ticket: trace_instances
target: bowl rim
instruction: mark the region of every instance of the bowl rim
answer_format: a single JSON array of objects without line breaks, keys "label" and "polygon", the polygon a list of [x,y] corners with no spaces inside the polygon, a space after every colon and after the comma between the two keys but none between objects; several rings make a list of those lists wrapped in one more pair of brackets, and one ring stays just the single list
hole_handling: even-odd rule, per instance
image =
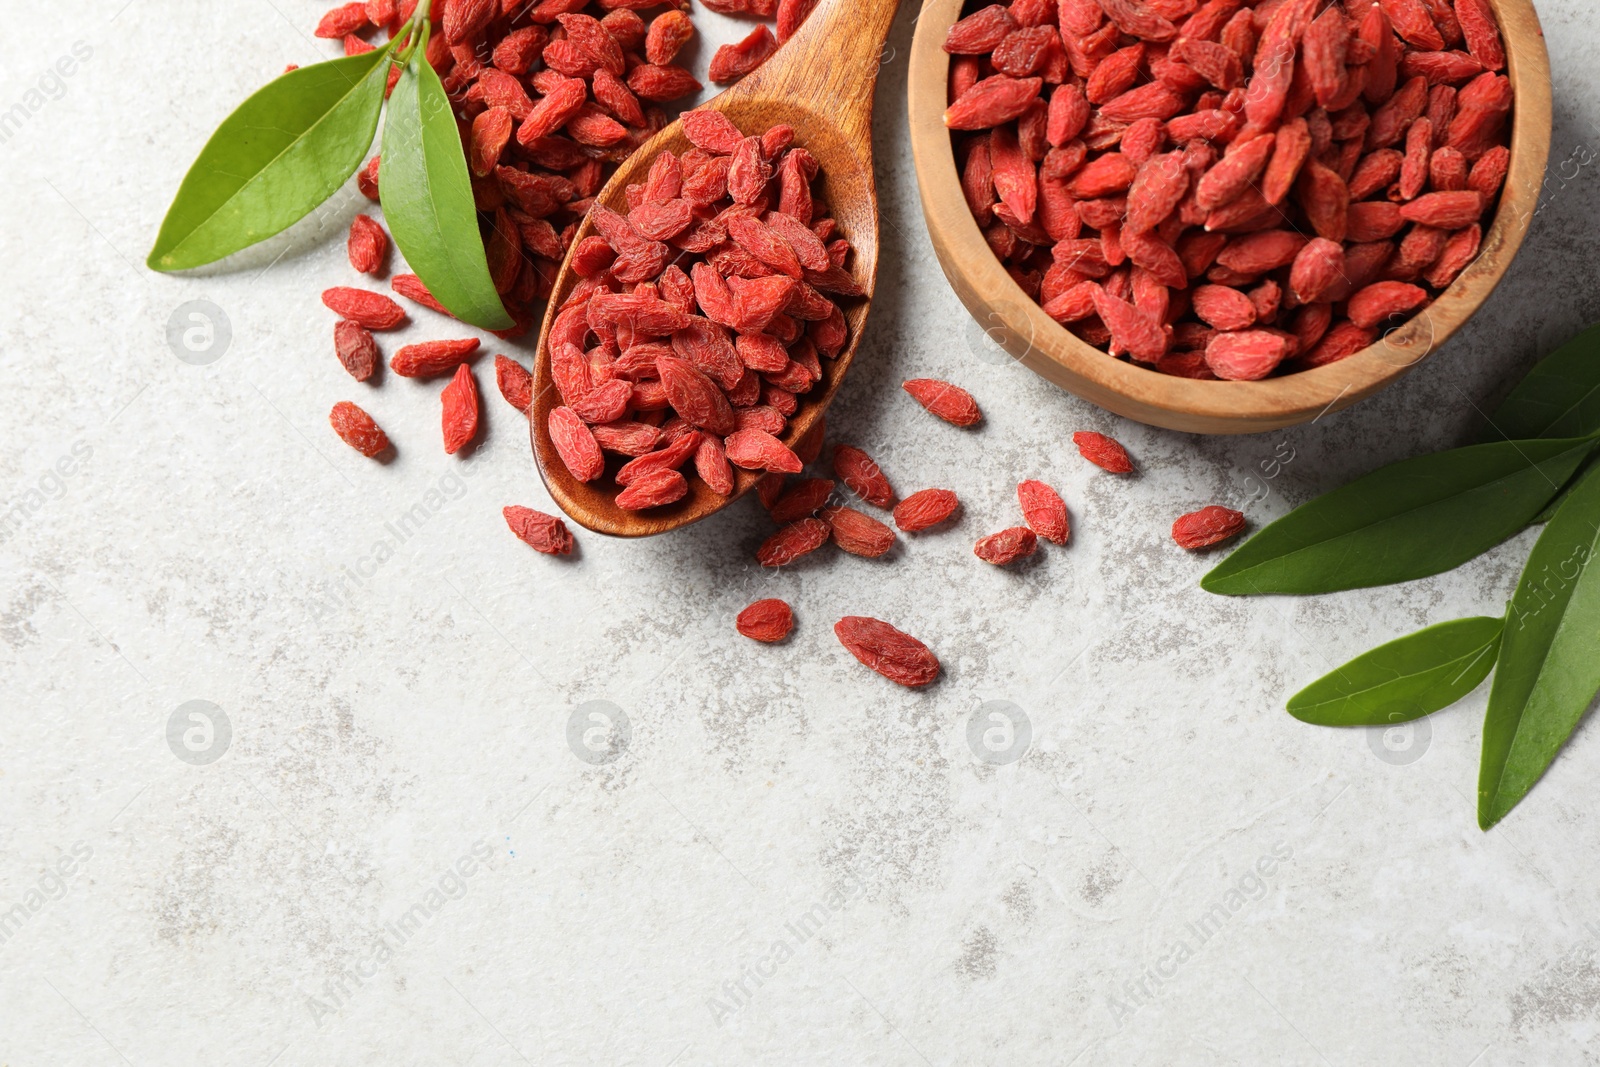
[{"label": "bowl rim", "polygon": [[928,232],[947,278],[968,310],[1013,357],[1056,384],[1114,412],[1148,424],[1192,432],[1232,434],[1259,432],[1311,421],[1380,391],[1436,352],[1482,306],[1507,272],[1538,210],[1552,134],[1552,99],[1548,51],[1532,0],[1491,0],[1506,44],[1508,73],[1514,89],[1510,165],[1498,208],[1476,258],[1431,305],[1363,351],[1323,367],[1254,382],[1199,381],[1166,375],[1114,358],[1086,343],[1051,318],[1017,285],[988,246],[962,195],[952,136],[943,124],[950,58],[941,45],[964,0],[925,0],[917,23],[908,70],[908,111],[914,163]]}]

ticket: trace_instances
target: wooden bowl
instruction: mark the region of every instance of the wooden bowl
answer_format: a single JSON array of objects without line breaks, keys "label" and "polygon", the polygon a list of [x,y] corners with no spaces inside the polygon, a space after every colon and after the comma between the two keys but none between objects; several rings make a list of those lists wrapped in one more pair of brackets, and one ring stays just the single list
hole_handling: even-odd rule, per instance
[{"label": "wooden bowl", "polygon": [[1368,349],[1325,367],[1255,382],[1199,381],[1166,375],[1106,355],[1052,320],[1012,279],[987,244],[963,197],[950,132],[944,125],[950,57],[940,47],[962,9],[962,0],[926,0],[920,13],[909,63],[909,111],[913,153],[927,227],[942,268],[958,297],[991,337],[1017,360],[1054,383],[1113,412],[1144,423],[1187,432],[1233,434],[1261,432],[1298,424],[1354,403],[1387,386],[1442,346],[1490,296],[1521,246],[1538,205],[1552,133],[1552,98],[1548,53],[1532,0],[1490,0],[1501,26],[1514,93],[1510,169],[1494,221],[1485,234],[1480,255],[1434,303]]}]

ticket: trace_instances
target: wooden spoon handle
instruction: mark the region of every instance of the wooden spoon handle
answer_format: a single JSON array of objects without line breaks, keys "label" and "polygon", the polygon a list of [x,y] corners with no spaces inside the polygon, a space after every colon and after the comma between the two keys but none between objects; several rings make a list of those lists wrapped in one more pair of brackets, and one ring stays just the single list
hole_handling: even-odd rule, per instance
[{"label": "wooden spoon handle", "polygon": [[860,144],[869,145],[873,95],[885,43],[900,0],[822,0],[792,38],[783,45],[778,54],[727,92],[726,97],[749,99],[761,98],[787,101],[801,107],[825,111],[845,133]]}]

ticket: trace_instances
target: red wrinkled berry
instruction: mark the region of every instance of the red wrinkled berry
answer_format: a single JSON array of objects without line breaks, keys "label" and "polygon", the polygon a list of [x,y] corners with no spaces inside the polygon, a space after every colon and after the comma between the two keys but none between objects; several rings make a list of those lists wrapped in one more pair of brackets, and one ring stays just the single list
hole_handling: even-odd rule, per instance
[{"label": "red wrinkled berry", "polygon": [[1003,566],[1031,556],[1036,552],[1038,536],[1029,527],[1014,527],[982,538],[974,545],[974,553],[981,559],[996,566]]},{"label": "red wrinkled berry", "polygon": [[341,320],[335,327],[335,343],[337,356],[342,364],[355,380],[365,382],[374,375],[380,359],[380,352],[371,332],[359,324],[348,320]]},{"label": "red wrinkled berry", "polygon": [[389,448],[390,443],[385,433],[365,411],[351,402],[340,402],[334,406],[330,414],[330,423],[340,438],[367,458],[376,457]]},{"label": "red wrinkled berry", "polygon": [[367,215],[359,214],[353,219],[347,242],[347,253],[351,265],[356,271],[366,274],[376,274],[381,272],[388,249],[388,236],[381,225]]},{"label": "red wrinkled berry", "polygon": [[838,640],[858,661],[891,681],[906,687],[917,688],[930,684],[939,676],[941,669],[938,659],[925,644],[885,622],[867,617],[850,616],[840,620],[834,627]]},{"label": "red wrinkled berry", "polygon": [[508,526],[516,536],[535,550],[548,555],[569,555],[573,549],[574,539],[563,521],[556,517],[521,506],[508,506],[503,509],[503,515]]},{"label": "red wrinkled berry", "polygon": [[869,558],[878,558],[887,553],[894,545],[896,536],[893,530],[878,520],[849,507],[838,506],[825,509],[819,514],[819,518],[831,527],[833,540],[839,548],[854,555]]},{"label": "red wrinkled berry", "polygon": [[472,441],[477,433],[480,408],[477,387],[467,364],[461,364],[441,394],[443,439],[446,453],[454,455]]},{"label": "red wrinkled berry", "polygon": [[1180,517],[1172,527],[1173,540],[1182,548],[1192,551],[1206,548],[1233,538],[1244,530],[1246,523],[1244,515],[1238,511],[1215,505]]},{"label": "red wrinkled berry", "polygon": [[532,376],[520,363],[498,354],[495,358],[495,369],[497,386],[503,398],[516,409],[527,415],[531,407],[532,399]]},{"label": "red wrinkled berry", "polygon": [[961,427],[969,427],[982,420],[982,414],[975,400],[969,392],[955,385],[935,379],[912,379],[904,382],[902,388],[929,412],[954,425]]},{"label": "red wrinkled berry", "polygon": [[1017,490],[1019,501],[1026,521],[1035,533],[1058,545],[1066,544],[1070,536],[1070,521],[1065,503],[1056,491],[1045,483],[1035,480],[1028,480],[1019,484]]},{"label": "red wrinkled berry", "polygon": [[881,508],[891,507],[895,502],[894,492],[887,478],[875,462],[863,450],[847,445],[838,445],[835,450],[833,465],[836,476],[848,487],[865,501]]},{"label": "red wrinkled berry", "polygon": [[793,629],[794,617],[792,609],[785,601],[778,599],[765,599],[753,603],[740,612],[736,620],[736,628],[740,634],[757,641],[770,644],[780,642],[787,638]]},{"label": "red wrinkled berry", "polygon": [[1117,441],[1105,435],[1090,431],[1080,431],[1073,434],[1074,442],[1085,459],[1110,473],[1119,474],[1132,473],[1133,464],[1125,448]]},{"label": "red wrinkled berry", "polygon": [[930,488],[913,493],[894,507],[893,516],[896,524],[902,532],[911,533],[923,531],[944,522],[953,515],[959,506],[957,495],[949,490]]},{"label": "red wrinkled berry", "polygon": [[814,518],[805,518],[797,521],[779,530],[764,543],[757,552],[757,559],[762,566],[771,567],[785,566],[816,550],[828,541],[831,531],[827,523]]},{"label": "red wrinkled berry", "polygon": [[657,468],[640,476],[619,493],[616,499],[617,506],[627,510],[643,510],[676,502],[687,494],[687,481],[680,472],[670,468]]},{"label": "red wrinkled berry", "polygon": [[456,368],[474,356],[482,343],[476,338],[425,342],[404,346],[398,350],[392,358],[390,364],[392,370],[403,377],[415,378],[440,376],[455,373]]},{"label": "red wrinkled berry", "polygon": [[326,290],[322,295],[323,304],[347,320],[356,322],[370,330],[388,330],[400,325],[406,318],[404,309],[394,301],[381,294],[347,287],[337,287]]}]

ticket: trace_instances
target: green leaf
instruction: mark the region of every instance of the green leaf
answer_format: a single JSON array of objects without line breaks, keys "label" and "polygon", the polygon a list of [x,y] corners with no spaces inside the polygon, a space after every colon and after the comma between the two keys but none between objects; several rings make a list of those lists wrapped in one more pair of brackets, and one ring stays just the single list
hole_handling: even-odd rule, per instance
[{"label": "green leaf", "polygon": [[1491,416],[1487,440],[1578,437],[1600,432],[1600,324],[1589,328],[1538,363]]},{"label": "green leaf", "polygon": [[164,222],[147,264],[158,272],[180,270],[211,263],[284,231],[325,201],[359,168],[372,144],[382,106],[389,61],[389,48],[310,66],[284,74],[246,100],[216,130],[185,177]]},{"label": "green leaf", "polygon": [[1287,710],[1300,721],[1323,726],[1385,726],[1415,720],[1450,706],[1476,689],[1494,667],[1503,625],[1500,618],[1473,617],[1435,625],[1370,651],[1308,686],[1288,702]]},{"label": "green leaf", "polygon": [[1543,525],[1549,522],[1587,472],[1594,464],[1592,457],[1571,477],[1558,495],[1530,522],[1530,526]]},{"label": "green leaf", "polygon": [[514,325],[495,288],[489,272],[461,138],[448,97],[438,77],[419,49],[391,97],[383,141],[380,193],[386,221],[406,261],[440,303],[461,320],[485,329],[504,330]]},{"label": "green leaf", "polygon": [[1600,443],[1589,438],[1483,444],[1419,457],[1390,465],[1306,504],[1263,529],[1205,577],[1201,585],[1210,592],[1230,595],[1323,593],[1402,582],[1448,571],[1494,547],[1526,526]]},{"label": "green leaf", "polygon": [[1543,532],[1530,557],[1509,610],[1498,669],[1486,717],[1479,787],[1479,823],[1485,830],[1503,818],[1544,774],[1600,690],[1600,567],[1590,566],[1600,548],[1600,467],[1586,475]]}]

